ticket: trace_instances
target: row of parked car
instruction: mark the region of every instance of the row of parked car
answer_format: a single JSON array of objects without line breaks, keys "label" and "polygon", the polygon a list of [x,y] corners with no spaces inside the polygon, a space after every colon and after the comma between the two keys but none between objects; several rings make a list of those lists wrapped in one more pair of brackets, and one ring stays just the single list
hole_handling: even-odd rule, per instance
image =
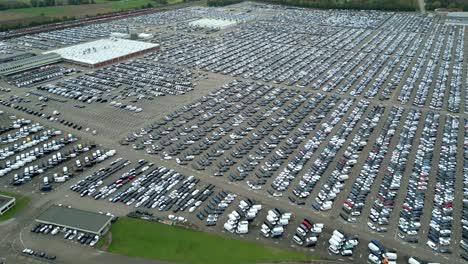
[{"label": "row of parked car", "polygon": [[346,256],[353,256],[355,248],[359,245],[359,240],[358,238],[354,236],[350,236],[344,233],[343,231],[337,229],[335,230],[334,230],[331,237],[328,242],[329,244],[328,251],[336,255],[341,254],[339,255]]},{"label": "row of parked car", "polygon": [[[215,162],[216,166],[214,176],[228,175],[228,179],[234,181],[244,180],[249,173],[259,168],[255,174],[257,178],[248,180],[249,186],[254,189],[260,188],[273,173],[284,161],[288,154],[295,150],[297,146],[305,137],[319,122],[320,117],[315,120],[311,118],[306,119],[307,114],[326,97],[320,94],[312,98],[309,93],[287,92],[283,89],[275,89],[270,96],[264,96],[273,88],[251,83],[236,83],[229,84],[230,91],[226,88],[220,89],[194,103],[172,113],[161,120],[137,131],[124,140],[128,143],[132,142],[134,148],[139,149],[146,145],[146,152],[152,154],[160,153],[162,158],[168,160],[175,159],[178,164],[185,165],[192,163],[193,168],[199,170],[207,169]],[[252,114],[255,108],[271,105],[271,110],[263,110],[256,115]],[[321,116],[323,111],[316,110],[317,116]],[[320,109],[325,111],[332,106],[328,106]],[[242,105],[249,107],[243,111]],[[329,102],[339,99],[335,98]],[[297,126],[297,131],[293,132]]]},{"label": "row of parked car", "polygon": [[262,204],[256,204],[249,199],[247,200],[240,200],[237,210],[233,211],[229,214],[226,222],[224,223],[223,228],[229,232],[239,234],[247,234],[249,231],[249,223],[255,220],[255,219],[262,208]]},{"label": "row of parked car", "polygon": [[55,65],[51,65],[49,66],[40,67],[40,68],[17,74],[8,77],[7,80],[8,83],[17,87],[26,87],[40,84],[40,83],[52,81],[74,73],[77,71],[72,68],[68,68],[62,67]]},{"label": "row of parked car", "polygon": [[292,240],[294,242],[299,246],[312,247],[316,245],[325,225],[321,223],[314,223],[308,219],[305,218],[296,229],[296,232]]},{"label": "row of parked car", "polygon": [[445,253],[451,253],[451,249],[453,220],[453,206],[455,198],[455,184],[456,180],[458,133],[459,129],[459,117],[447,115],[443,132],[443,138],[440,153],[440,157],[434,192],[434,200],[432,208],[431,221],[429,225],[428,238],[427,244],[431,249]]},{"label": "row of parked car", "polygon": [[[291,85],[320,87],[328,91],[337,90],[344,92],[356,85],[350,94],[357,95],[365,92],[366,97],[374,98],[384,85],[380,98],[389,99],[391,94],[399,83],[405,83],[399,97],[402,102],[407,102],[413,90],[417,92],[414,103],[418,105],[424,104],[436,72],[434,68],[439,58],[449,62],[456,56],[456,62],[460,61],[463,48],[460,41],[464,35],[459,27],[434,23],[433,19],[414,16],[393,15],[392,20],[394,24],[385,23],[386,30],[373,34],[367,42],[362,41],[368,37],[369,31],[360,29],[354,29],[336,32],[324,30],[313,37],[325,39],[322,41],[308,40],[305,34],[312,30],[301,25],[300,29],[290,21],[286,24],[284,18],[285,14],[280,14],[259,23],[245,25],[223,35],[224,39],[218,41],[199,39],[187,45],[175,46],[166,50],[158,56],[159,61],[237,76],[241,75],[245,78],[258,79]],[[461,83],[452,81],[449,105],[450,111],[459,111],[460,94],[459,92]],[[284,45],[291,42],[311,46],[329,41],[326,46],[335,48],[324,52],[317,50],[303,50],[295,45],[285,49]],[[415,31],[426,31],[430,28],[434,27],[427,42],[423,42],[423,36],[402,31],[393,24],[412,25]],[[445,98],[439,93],[434,93],[433,100],[437,110]],[[458,71],[454,71],[454,81],[462,78]],[[413,73],[404,80],[404,74],[409,68]],[[441,49],[445,41],[447,47],[455,47],[455,49]],[[351,51],[357,45],[363,53]],[[414,89],[416,82],[421,82],[418,89]],[[276,59],[275,54],[282,54],[282,58]],[[418,58],[416,54],[419,49],[423,49]],[[418,62],[409,67],[412,60]],[[214,46],[214,49],[207,49],[206,46]],[[295,16],[293,21],[301,20]],[[315,15],[306,15],[311,19]],[[393,54],[398,55],[393,57],[386,56]],[[347,32],[355,30],[356,34]],[[422,71],[426,66],[428,71]],[[347,54],[340,51],[347,50]],[[276,27],[280,30],[271,30]]]},{"label": "row of parked car", "polygon": [[266,217],[266,222],[265,220],[261,227],[260,233],[265,237],[277,238],[283,236],[284,230],[288,225],[293,217],[292,213],[283,211],[277,208],[274,208],[269,210]]},{"label": "row of parked car", "polygon": [[462,238],[460,242],[461,252],[460,254],[463,259],[468,260],[468,194],[466,191],[468,187],[468,119],[464,117],[464,144],[463,149],[464,153],[463,172],[463,191],[464,189],[463,198],[463,204],[461,216]]},{"label": "row of parked car", "polygon": [[371,263],[376,264],[395,264],[397,263],[398,255],[396,251],[388,248],[384,248],[379,242],[375,240],[371,240],[368,245],[368,250],[369,248],[370,254],[368,255],[368,259]]},{"label": "row of parked car", "polygon": [[[285,192],[288,188],[290,184],[304,167],[305,163],[324,141],[332,131],[335,126],[339,123],[344,116],[346,112],[352,108],[354,101],[355,100],[346,98],[342,100],[340,104],[336,106],[336,102],[334,103],[330,102],[327,106],[331,108],[336,107],[335,110],[331,113],[329,118],[322,123],[318,130],[311,139],[306,142],[299,150],[294,159],[289,162],[287,166],[283,169],[273,181],[270,187],[279,192]],[[350,116],[351,120],[352,116]]]},{"label": "row of parked car", "polygon": [[[421,114],[422,113],[414,109],[410,109],[400,133],[399,140],[396,147],[391,154],[391,158],[388,164],[381,184],[379,188],[378,193],[370,211],[368,218],[369,218],[368,227],[379,232],[386,232],[387,230],[386,225],[389,225],[391,216],[402,182],[403,177],[410,152],[413,145]],[[427,125],[432,126],[431,119],[429,115]],[[429,130],[431,127],[425,129],[425,131]]]},{"label": "row of parked car", "polygon": [[[204,207],[204,209],[200,209],[196,215],[199,220],[205,220],[205,226],[216,226],[218,219],[236,198],[237,194],[233,193],[229,193],[225,191],[220,191],[210,199],[208,203]],[[196,208],[201,206],[202,201],[196,201],[193,207],[189,208],[189,212],[193,212]],[[208,195],[213,191],[211,190],[207,191],[204,191],[203,194]],[[242,211],[237,212],[236,218],[242,215]],[[252,201],[248,200],[243,202],[252,203]]]},{"label": "row of parked car", "polygon": [[[22,254],[30,256],[34,256],[36,257],[43,258],[50,261],[56,260],[56,256],[55,255],[51,255],[45,252],[40,251],[36,251],[29,248],[26,248],[22,250]],[[4,264],[4,263],[5,262],[1,263]]]},{"label": "row of parked car", "polygon": [[237,196],[235,194],[222,191],[213,196],[207,205],[203,210],[200,208],[203,202],[207,200],[214,192],[215,185],[211,184],[197,185],[201,181],[193,176],[187,177],[164,167],[156,167],[152,164],[144,160],[139,160],[135,166],[122,174],[115,180],[107,179],[131,164],[128,160],[116,159],[109,166],[98,171],[86,177],[70,187],[71,190],[79,193],[81,197],[89,196],[95,199],[106,199],[112,203],[121,202],[129,206],[155,208],[161,211],[167,211],[171,210],[175,213],[186,211],[192,213],[198,209],[197,216],[200,220],[206,219],[207,226],[216,225],[218,218]]},{"label": "row of parked car", "polygon": [[389,115],[383,126],[382,126],[378,136],[370,152],[363,165],[359,174],[352,185],[351,190],[343,204],[341,217],[348,222],[356,222],[356,218],[360,216],[365,205],[366,197],[370,194],[372,186],[376,178],[382,164],[384,158],[388,151],[391,140],[395,134],[399,124],[402,115],[405,109],[393,106],[390,110]]},{"label": "row of parked car", "polygon": [[58,117],[52,113],[50,114],[45,113],[42,111],[38,111],[28,107],[24,106],[23,106],[9,102],[8,101],[0,100],[0,104],[26,113],[32,115],[33,115],[56,122],[77,130],[81,130],[82,126],[71,121],[64,119]]},{"label": "row of parked car", "polygon": [[[311,162],[313,162],[311,166],[302,177],[295,189],[296,193],[300,193],[302,198],[307,198],[314,189],[317,183],[337,154],[337,153],[345,143],[348,137],[354,129],[368,107],[369,103],[361,100],[351,112],[348,118],[343,123],[341,128],[330,139],[328,143],[316,159]],[[315,200],[317,207],[321,207],[322,210],[326,210],[330,209],[335,195],[339,190],[328,188],[329,189],[319,195]],[[345,181],[346,176],[340,177]],[[371,111],[371,116],[372,114],[374,111]]]},{"label": "row of parked car", "polygon": [[56,226],[52,225],[43,224],[41,223],[32,228],[31,232],[35,233],[55,236],[62,233],[64,239],[72,240],[76,240],[78,242],[83,245],[95,246],[98,241],[101,238],[97,235],[92,234],[83,232],[79,232],[78,230],[70,229],[63,227]]},{"label": "row of parked car", "polygon": [[[312,205],[316,209],[321,209],[322,205],[324,209],[330,208],[335,199],[344,188],[345,184],[348,179],[353,167],[356,164],[361,152],[366,145],[368,140],[374,129],[377,126],[385,108],[380,106],[375,106],[360,126],[346,150],[337,164],[334,170],[327,178],[316,197]],[[333,157],[336,155],[336,151],[333,146],[328,145],[327,147],[335,151],[327,152],[328,157],[331,153]],[[325,155],[323,151],[321,155]]]}]

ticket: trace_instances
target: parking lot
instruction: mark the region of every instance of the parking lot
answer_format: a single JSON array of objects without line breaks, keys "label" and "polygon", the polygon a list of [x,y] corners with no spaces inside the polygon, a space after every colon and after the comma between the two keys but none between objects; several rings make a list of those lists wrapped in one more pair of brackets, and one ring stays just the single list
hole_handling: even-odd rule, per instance
[{"label": "parking lot", "polygon": [[[38,198],[31,215],[47,204],[59,203],[93,211],[104,211],[121,217],[136,209],[147,211],[161,218],[190,223],[198,229],[303,251],[343,262],[375,263],[398,254],[398,263],[405,263],[410,256],[441,263],[464,263],[468,257],[468,209],[464,190],[468,177],[467,151],[468,126],[467,27],[445,25],[444,17],[410,13],[310,10],[244,3],[228,8],[193,7],[11,39],[1,49],[49,50],[100,38],[113,32],[143,30],[155,36],[147,41],[161,44],[161,50],[114,64],[92,69],[65,62],[0,79],[0,137],[0,184],[4,190],[12,189]],[[46,247],[35,247],[43,241],[66,245],[80,237],[77,244],[91,244],[96,238],[71,231],[64,241],[67,230],[56,230],[62,236],[44,236],[35,233],[51,233],[55,228],[38,227],[21,218],[21,225],[4,232],[15,250],[23,246],[62,256]],[[232,26],[220,29],[195,28],[188,23],[202,18],[235,21]],[[75,245],[67,250],[88,252],[92,249]],[[21,241],[13,230],[20,230],[26,241]]]}]

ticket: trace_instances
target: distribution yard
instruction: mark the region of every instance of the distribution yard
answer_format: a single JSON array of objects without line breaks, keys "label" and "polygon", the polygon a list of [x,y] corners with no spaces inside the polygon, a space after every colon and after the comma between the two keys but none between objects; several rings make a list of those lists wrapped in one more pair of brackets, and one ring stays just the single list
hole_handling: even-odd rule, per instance
[{"label": "distribution yard", "polygon": [[[343,263],[465,263],[468,257],[468,154],[467,27],[446,24],[444,15],[370,11],[324,10],[291,8],[247,2],[223,8],[189,7],[5,39],[0,44],[1,59],[16,54],[27,57],[57,51],[73,56],[57,63],[2,76],[0,82],[0,190],[25,195],[31,202],[14,207],[15,220],[0,225],[0,257],[15,263],[34,263],[47,260],[62,263],[144,263],[161,261],[191,263],[258,263],[320,259]],[[107,215],[113,219],[109,235],[34,221],[52,205],[64,206]],[[113,50],[118,43],[137,43],[145,48],[134,50],[122,45]]]}]

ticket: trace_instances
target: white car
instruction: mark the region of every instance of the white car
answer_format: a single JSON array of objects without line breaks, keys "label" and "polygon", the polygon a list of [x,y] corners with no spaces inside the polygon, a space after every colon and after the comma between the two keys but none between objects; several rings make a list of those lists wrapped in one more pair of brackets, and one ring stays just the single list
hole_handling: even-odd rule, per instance
[{"label": "white car", "polygon": [[437,251],[438,249],[437,243],[436,245],[433,241],[429,240],[430,241],[427,241],[426,245],[429,246],[432,250]]},{"label": "white car", "polygon": [[370,262],[376,264],[380,264],[381,262],[380,258],[377,256],[373,254],[369,254],[368,258]]}]

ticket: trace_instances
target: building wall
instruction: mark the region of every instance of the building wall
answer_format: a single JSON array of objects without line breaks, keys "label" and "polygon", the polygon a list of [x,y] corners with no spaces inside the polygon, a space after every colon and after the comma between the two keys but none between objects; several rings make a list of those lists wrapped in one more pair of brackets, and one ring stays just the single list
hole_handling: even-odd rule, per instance
[{"label": "building wall", "polygon": [[12,200],[1,208],[0,209],[0,215],[2,215],[8,211],[10,209],[16,204],[16,199],[14,199]]},{"label": "building wall", "polygon": [[26,62],[23,62],[17,61],[10,63],[6,63],[0,70],[0,75],[8,75],[28,70],[55,63],[61,61],[61,57],[59,56],[50,56],[52,57],[47,57],[37,58],[37,60],[31,59],[33,58],[27,58],[31,60]]}]

